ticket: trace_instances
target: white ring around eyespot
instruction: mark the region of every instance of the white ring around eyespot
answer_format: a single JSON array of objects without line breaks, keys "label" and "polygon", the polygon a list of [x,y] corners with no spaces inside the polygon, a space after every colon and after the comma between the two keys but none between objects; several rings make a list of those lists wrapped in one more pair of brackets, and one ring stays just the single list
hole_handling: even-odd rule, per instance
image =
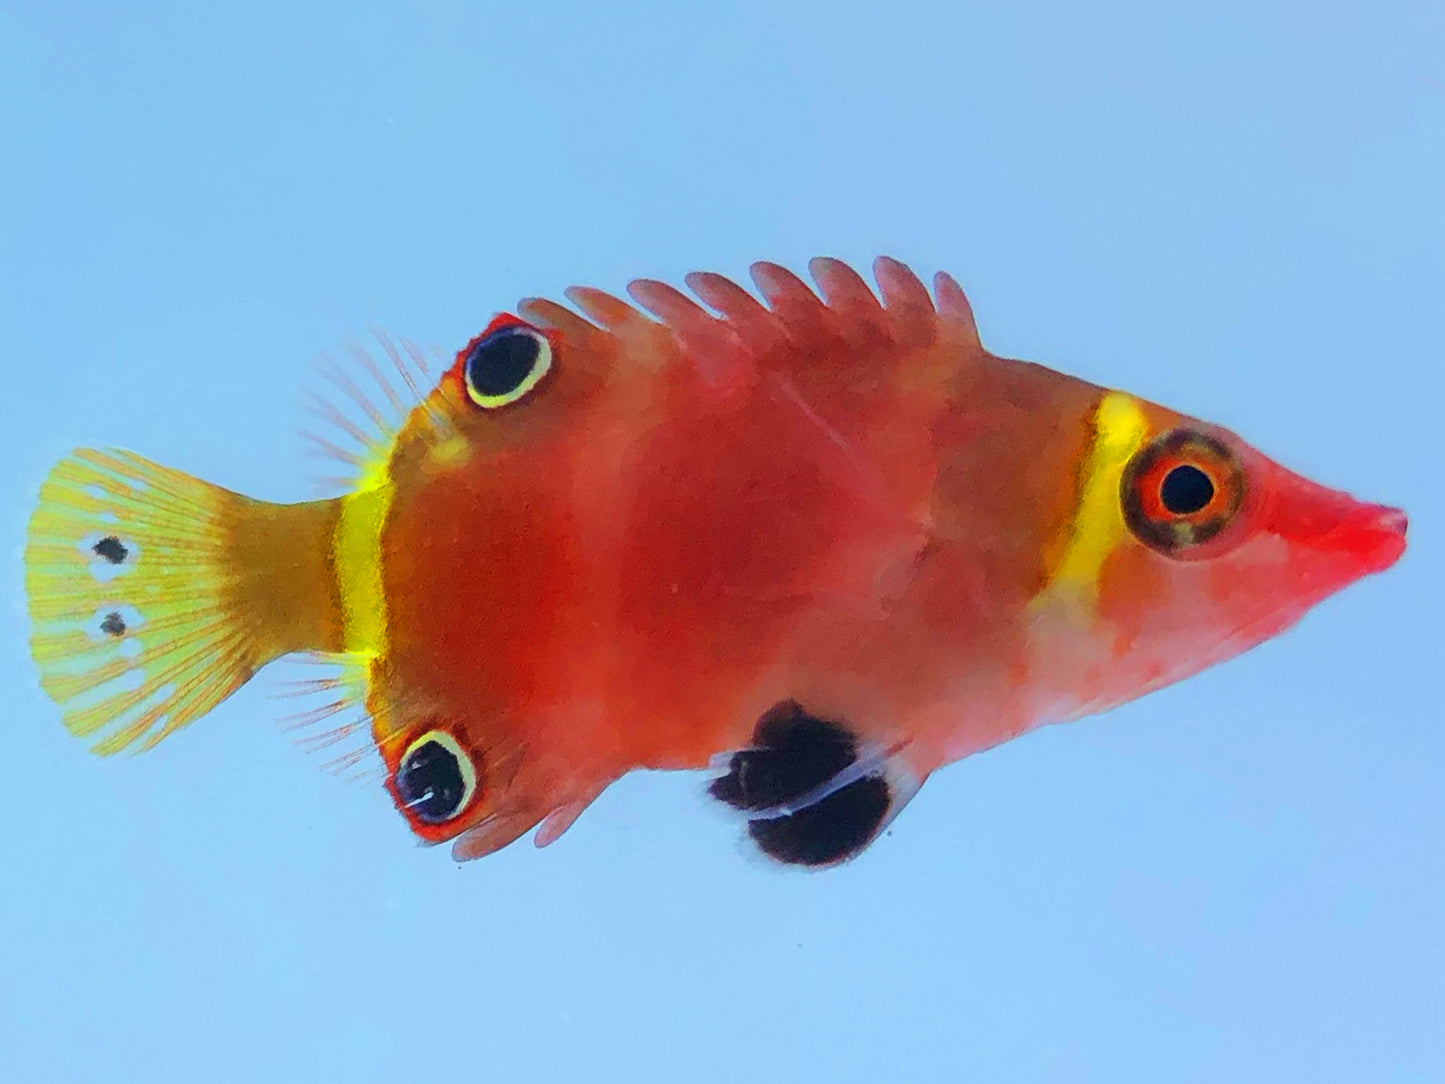
[{"label": "white ring around eyespot", "polygon": [[472,384],[469,366],[463,365],[463,376],[468,394],[473,403],[486,409],[495,409],[515,403],[531,392],[552,367],[553,355],[551,345],[545,335],[531,328],[514,325],[493,333],[489,339],[498,334],[525,334],[535,342],[538,348],[536,358],[531,369],[515,388],[505,393],[494,395],[481,394]]},{"label": "white ring around eyespot", "polygon": [[443,730],[434,729],[424,733],[412,741],[406,748],[398,762],[398,772],[403,769],[409,757],[422,746],[434,742],[441,745],[453,755],[459,766],[463,782],[463,795],[456,808],[446,820],[454,820],[467,809],[477,792],[477,779],[475,767],[471,759],[452,735]]}]

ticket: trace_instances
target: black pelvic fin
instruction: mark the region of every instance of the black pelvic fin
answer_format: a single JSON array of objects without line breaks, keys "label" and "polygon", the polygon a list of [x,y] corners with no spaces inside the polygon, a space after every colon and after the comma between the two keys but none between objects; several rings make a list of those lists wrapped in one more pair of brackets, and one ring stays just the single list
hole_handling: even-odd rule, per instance
[{"label": "black pelvic fin", "polygon": [[797,702],[789,700],[776,705],[761,717],[754,734],[754,746],[731,755],[727,774],[713,782],[709,789],[712,796],[742,811],[763,810],[799,799],[854,763],[857,758],[857,741],[851,732],[839,724],[812,717]]},{"label": "black pelvic fin", "polygon": [[810,715],[795,701],[784,701],[765,713],[758,723],[752,747],[732,754],[726,773],[709,786],[712,796],[742,812],[759,814],[749,818],[749,834],[762,851],[780,862],[807,866],[827,866],[856,856],[872,841],[888,817],[894,801],[883,759],[874,767],[860,762],[860,745],[855,735],[844,725]]},{"label": "black pelvic fin", "polygon": [[815,803],[790,814],[770,819],[752,819],[748,826],[750,836],[765,854],[784,863],[808,866],[826,866],[854,857],[867,847],[883,824],[891,805],[890,786],[881,776],[869,776],[852,781]]}]

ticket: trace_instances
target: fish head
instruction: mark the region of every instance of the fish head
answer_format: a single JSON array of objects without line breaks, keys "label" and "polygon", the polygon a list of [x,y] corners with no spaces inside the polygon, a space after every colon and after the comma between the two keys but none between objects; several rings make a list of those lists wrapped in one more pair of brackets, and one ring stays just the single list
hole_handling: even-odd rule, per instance
[{"label": "fish head", "polygon": [[1230,431],[1117,392],[1105,392],[1095,410],[1089,449],[1077,480],[1077,496],[1052,563],[1049,581],[1035,602],[1034,653],[1038,670],[1054,667],[1047,716],[1068,718],[1109,707],[1180,679],[1259,644],[1290,627],[1319,602],[1366,575],[1390,568],[1405,551],[1407,518],[1400,509],[1359,500],[1311,480],[1275,462]]}]

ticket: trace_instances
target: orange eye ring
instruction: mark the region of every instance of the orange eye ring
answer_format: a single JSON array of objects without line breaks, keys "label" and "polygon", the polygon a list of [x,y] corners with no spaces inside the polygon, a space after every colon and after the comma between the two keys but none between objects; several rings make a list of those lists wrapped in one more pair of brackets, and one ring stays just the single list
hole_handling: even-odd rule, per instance
[{"label": "orange eye ring", "polygon": [[1126,466],[1121,479],[1121,504],[1128,529],[1145,545],[1166,556],[1184,558],[1200,546],[1218,537],[1233,521],[1245,499],[1245,476],[1235,456],[1223,442],[1210,435],[1190,429],[1175,429],[1161,435],[1138,451]]}]

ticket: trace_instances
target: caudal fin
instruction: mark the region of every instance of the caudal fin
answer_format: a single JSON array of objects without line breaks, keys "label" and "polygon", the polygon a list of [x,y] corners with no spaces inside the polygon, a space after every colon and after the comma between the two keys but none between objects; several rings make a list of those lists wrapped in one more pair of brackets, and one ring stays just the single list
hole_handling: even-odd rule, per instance
[{"label": "caudal fin", "polygon": [[83,449],[57,463],[42,486],[39,505],[30,521],[25,555],[26,589],[32,625],[31,647],[45,692],[59,705],[65,725],[74,734],[93,739],[93,751],[106,755],[135,744],[145,750],[215,707],[269,661],[291,650],[333,650],[340,640],[334,582],[327,561],[336,501],[284,506],[255,501],[124,451]]}]

